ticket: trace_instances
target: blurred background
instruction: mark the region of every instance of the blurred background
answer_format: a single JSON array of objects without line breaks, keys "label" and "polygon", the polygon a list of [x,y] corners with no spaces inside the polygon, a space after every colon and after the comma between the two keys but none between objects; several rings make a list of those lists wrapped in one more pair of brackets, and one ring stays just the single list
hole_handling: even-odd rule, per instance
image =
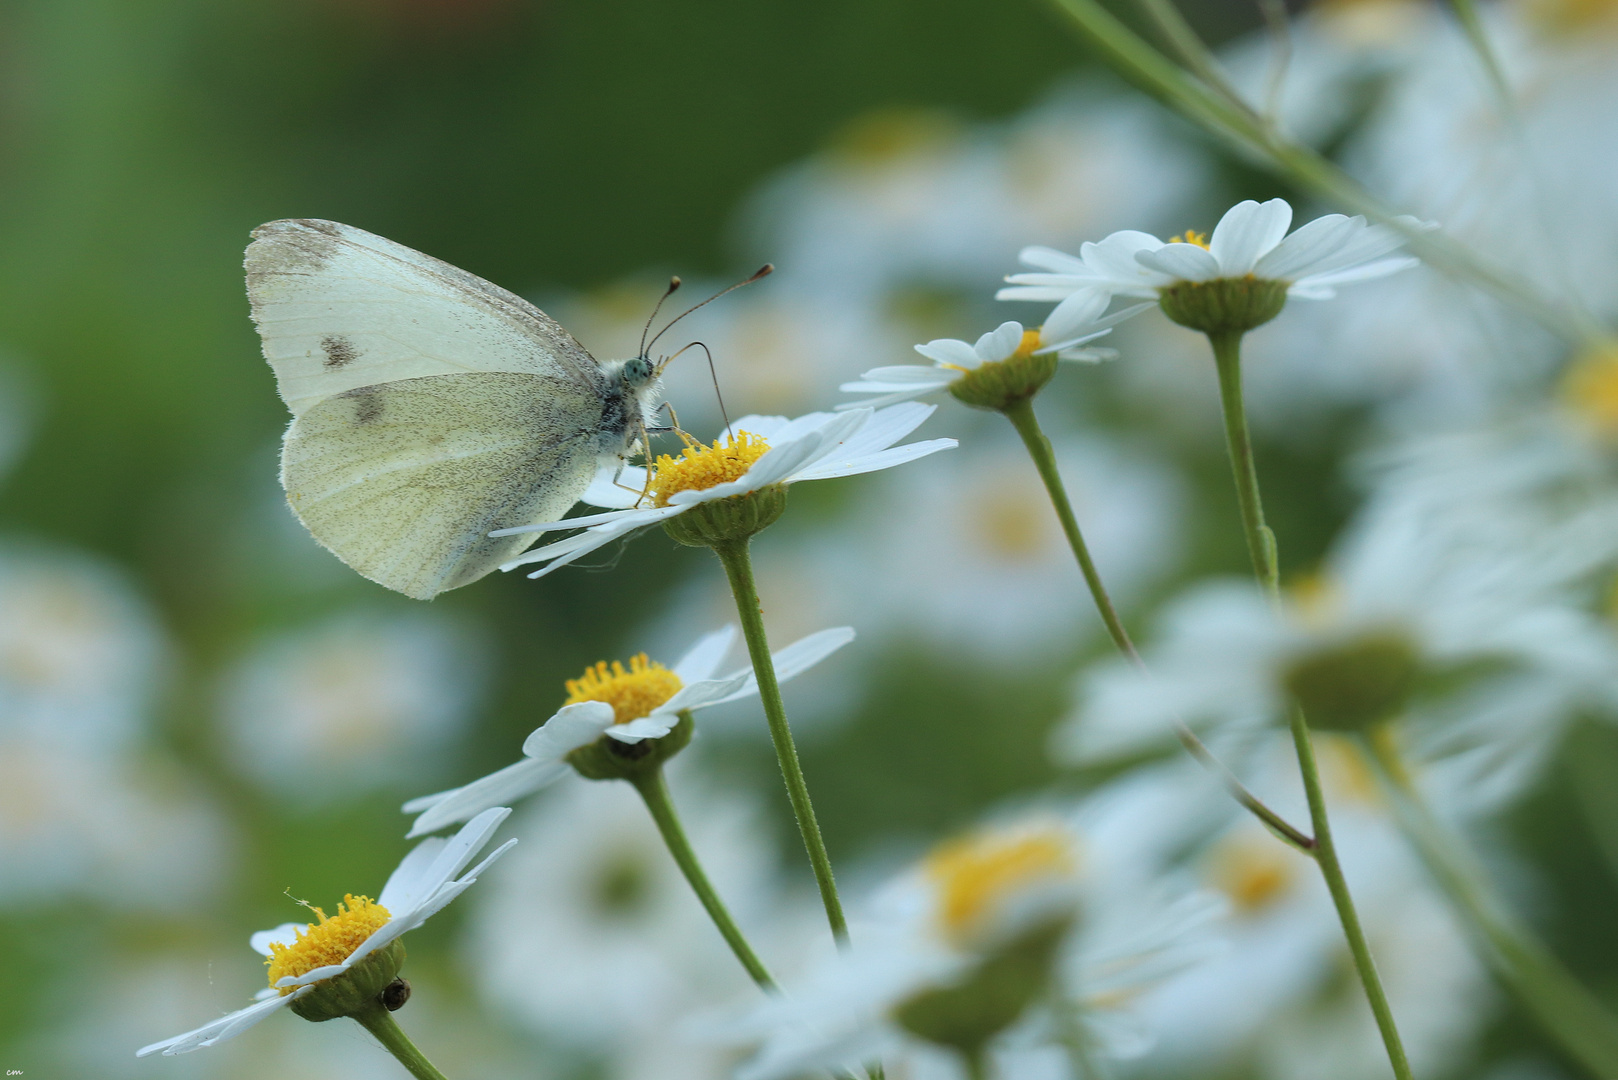
[{"label": "blurred background", "polygon": [[[838,384],[936,337],[974,338],[1007,317],[1036,323],[1044,311],[990,299],[1025,243],[1068,249],[1118,228],[1204,231],[1238,198],[1308,197],[1234,157],[1098,68],[1053,10],[1036,3],[827,0],[809,5],[552,0],[3,1],[0,24],[0,1067],[38,1077],[402,1076],[356,1026],[277,1019],[226,1045],[179,1058],[134,1059],[133,1050],[243,1004],[264,978],[246,935],[380,885],[408,847],[398,803],[505,765],[585,665],[646,650],[666,663],[727,618],[728,596],[711,557],[655,534],[538,582],[498,574],[423,605],[364,581],[315,544],[287,511],[275,474],[285,412],[247,316],[240,253],[259,222],[292,216],[340,219],[435,255],[530,297],[601,357],[627,357],[669,273],[695,298],[772,260],[779,273],[682,323],[680,338],[709,344],[731,415],[829,409]],[[831,853],[851,891],[1004,800],[1090,790],[1112,774],[1058,765],[1047,737],[1073,707],[1073,676],[1108,648],[1025,456],[1003,421],[947,403],[919,434],[960,437],[963,447],[886,474],[794,489],[790,513],[759,542],[761,588],[775,640],[850,623],[861,641],[789,688],[788,700]],[[719,1077],[728,1058],[677,1037],[682,998],[746,991],[729,957],[705,933],[628,787],[571,781],[519,808],[513,858],[409,942],[416,997],[401,1020],[452,1077]],[[1533,137],[1554,193],[1494,166],[1489,90],[1442,6],[1409,0],[1338,0],[1294,11],[1285,121],[1380,191],[1610,315],[1618,297],[1618,209],[1611,184],[1618,43],[1598,0],[1511,4],[1486,12],[1531,88]],[[1290,576],[1311,571],[1365,495],[1359,454],[1439,424],[1488,423],[1504,401],[1550,400],[1565,347],[1492,301],[1423,270],[1319,309],[1291,310],[1250,342],[1253,402],[1267,501]],[[1113,336],[1120,362],[1064,372],[1040,403],[1098,558],[1138,631],[1190,581],[1246,571],[1203,342],[1150,313]],[[1614,867],[1618,734],[1579,717],[1486,825],[1532,920],[1599,994],[1618,1002]],[[812,949],[816,912],[756,702],[707,715],[675,786],[700,851],[782,966]],[[1470,960],[1438,908],[1407,1002],[1424,1077],[1576,1075]],[[1166,1053],[1131,1066],[1141,1076],[1381,1076],[1375,1056],[1321,1061],[1265,1041],[1281,1015],[1335,1024],[1346,993],[1341,954],[1320,948],[1252,1000],[1276,1002],[1203,1056]],[[1244,87],[1263,95],[1275,57],[1256,4],[1199,0],[1182,6]],[[684,425],[707,437],[720,422],[706,370],[687,353],[668,380]]]}]

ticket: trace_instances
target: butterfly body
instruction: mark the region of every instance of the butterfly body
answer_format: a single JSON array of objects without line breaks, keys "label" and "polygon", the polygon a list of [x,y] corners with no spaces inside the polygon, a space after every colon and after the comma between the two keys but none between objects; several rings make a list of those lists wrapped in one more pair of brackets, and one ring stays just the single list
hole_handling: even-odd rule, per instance
[{"label": "butterfly body", "polygon": [[367,578],[422,600],[484,576],[527,546],[531,537],[489,538],[491,530],[563,517],[602,466],[623,461],[646,431],[660,389],[654,366],[643,358],[600,364],[560,326],[524,299],[458,268],[357,228],[323,220],[295,219],[268,223],[255,230],[245,260],[252,313],[281,394],[294,416],[283,440],[281,477],[290,505],[315,538]]}]

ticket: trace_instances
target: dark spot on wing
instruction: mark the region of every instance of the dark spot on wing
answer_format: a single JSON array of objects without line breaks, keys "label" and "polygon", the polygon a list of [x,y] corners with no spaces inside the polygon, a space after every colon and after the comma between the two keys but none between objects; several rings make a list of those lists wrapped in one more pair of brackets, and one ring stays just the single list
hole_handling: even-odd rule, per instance
[{"label": "dark spot on wing", "polygon": [[342,368],[357,358],[359,354],[353,344],[347,338],[337,335],[329,335],[321,339],[321,347],[325,354],[324,367],[329,370]]},{"label": "dark spot on wing", "polygon": [[384,403],[379,393],[380,386],[364,386],[347,391],[337,396],[354,400],[355,406],[354,420],[359,425],[366,425],[378,422],[384,413]]},{"label": "dark spot on wing", "polygon": [[338,223],[320,219],[289,219],[298,225],[334,237],[339,236],[341,231]]}]

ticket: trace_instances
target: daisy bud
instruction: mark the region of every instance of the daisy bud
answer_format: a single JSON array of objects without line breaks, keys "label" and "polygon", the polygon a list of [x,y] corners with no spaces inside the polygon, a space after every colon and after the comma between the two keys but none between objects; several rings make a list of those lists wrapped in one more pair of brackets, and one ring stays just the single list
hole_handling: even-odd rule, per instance
[{"label": "daisy bud", "polygon": [[1205,281],[1182,281],[1162,289],[1159,298],[1161,309],[1174,322],[1209,335],[1243,334],[1270,321],[1280,313],[1287,301],[1289,282],[1248,276],[1221,278]]},{"label": "daisy bud", "polygon": [[1359,731],[1398,714],[1416,691],[1423,670],[1419,654],[1407,635],[1393,631],[1371,633],[1306,654],[1293,661],[1282,674],[1282,685],[1302,709],[1312,728],[1333,731]]}]

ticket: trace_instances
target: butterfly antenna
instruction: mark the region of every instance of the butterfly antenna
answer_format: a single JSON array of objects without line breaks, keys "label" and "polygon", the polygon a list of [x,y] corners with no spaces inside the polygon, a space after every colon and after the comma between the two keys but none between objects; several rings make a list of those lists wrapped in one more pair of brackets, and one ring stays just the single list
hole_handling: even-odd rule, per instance
[{"label": "butterfly antenna", "polygon": [[669,284],[665,292],[657,302],[647,320],[643,330],[638,356],[643,357],[647,356],[647,336],[650,326],[655,319],[662,305],[683,283],[677,275],[671,277]]},{"label": "butterfly antenna", "polygon": [[774,271],[773,264],[767,263],[747,279],[732,285],[709,297],[678,315],[662,328],[642,350],[642,355],[674,325],[687,316],[704,306],[735,290],[758,281]]},{"label": "butterfly antenna", "polygon": [[694,341],[684,348],[697,347],[702,348],[707,357],[712,382],[723,421],[727,438],[735,439],[723,400],[711,351],[706,344],[700,341]]}]

